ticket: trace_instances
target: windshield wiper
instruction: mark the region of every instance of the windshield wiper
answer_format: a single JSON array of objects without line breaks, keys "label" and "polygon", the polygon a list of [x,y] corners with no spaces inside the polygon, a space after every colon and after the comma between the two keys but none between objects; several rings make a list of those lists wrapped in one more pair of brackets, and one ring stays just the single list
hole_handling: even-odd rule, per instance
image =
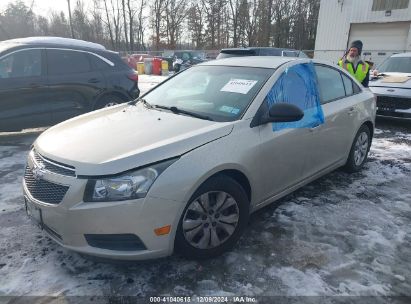
[{"label": "windshield wiper", "polygon": [[160,105],[153,105],[154,108],[156,108],[168,110],[176,114],[183,114],[197,118],[201,119],[206,120],[214,121],[211,117],[204,115],[192,112],[178,108],[174,106],[169,107]]},{"label": "windshield wiper", "polygon": [[152,108],[154,107],[143,98],[138,98],[134,100],[130,102],[129,101],[129,105],[135,105],[138,103],[136,102],[141,102],[148,108]]}]

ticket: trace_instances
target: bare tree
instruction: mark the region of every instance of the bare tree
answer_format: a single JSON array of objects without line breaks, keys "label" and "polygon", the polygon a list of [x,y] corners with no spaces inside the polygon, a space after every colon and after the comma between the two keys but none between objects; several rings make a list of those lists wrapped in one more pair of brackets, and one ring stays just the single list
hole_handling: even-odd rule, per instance
[{"label": "bare tree", "polygon": [[129,44],[128,33],[129,35],[127,28],[127,22],[128,22],[126,18],[126,4],[125,0],[122,0],[122,10],[123,20],[124,34],[125,40],[126,50],[129,49]]},{"label": "bare tree", "polygon": [[199,49],[204,47],[205,40],[204,39],[204,30],[205,24],[204,19],[205,12],[204,14],[203,6],[198,3],[197,1],[193,1],[191,5],[187,14],[187,22],[189,31],[191,34],[192,43],[195,45],[195,48]]},{"label": "bare tree", "polygon": [[163,17],[166,8],[167,2],[167,0],[152,0],[151,12],[153,28],[154,30],[154,46],[156,50],[160,50],[160,44],[161,36],[162,24],[164,21],[164,15]]},{"label": "bare tree", "polygon": [[181,30],[182,24],[186,17],[188,13],[187,4],[187,0],[167,0],[166,11],[166,28],[168,44],[168,47],[173,49],[176,48],[176,44],[181,34]]}]

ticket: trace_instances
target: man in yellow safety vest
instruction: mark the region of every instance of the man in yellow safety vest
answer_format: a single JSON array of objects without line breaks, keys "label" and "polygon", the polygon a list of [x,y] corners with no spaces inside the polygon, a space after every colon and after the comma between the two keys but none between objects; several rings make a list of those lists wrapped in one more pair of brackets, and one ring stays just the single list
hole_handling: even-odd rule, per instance
[{"label": "man in yellow safety vest", "polygon": [[369,79],[369,73],[370,67],[368,63],[363,61],[360,57],[362,51],[363,43],[359,40],[357,40],[352,42],[348,50],[344,56],[339,60],[338,65],[346,70],[360,82],[364,87],[368,87]]}]

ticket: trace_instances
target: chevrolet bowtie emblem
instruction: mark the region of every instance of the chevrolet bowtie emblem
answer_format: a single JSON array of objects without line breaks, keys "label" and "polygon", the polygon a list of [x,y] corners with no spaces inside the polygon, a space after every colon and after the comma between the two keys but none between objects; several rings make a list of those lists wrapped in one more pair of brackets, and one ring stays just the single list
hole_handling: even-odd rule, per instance
[{"label": "chevrolet bowtie emblem", "polygon": [[33,177],[37,180],[42,180],[45,174],[45,170],[44,166],[40,165],[34,164],[34,166],[32,170]]}]

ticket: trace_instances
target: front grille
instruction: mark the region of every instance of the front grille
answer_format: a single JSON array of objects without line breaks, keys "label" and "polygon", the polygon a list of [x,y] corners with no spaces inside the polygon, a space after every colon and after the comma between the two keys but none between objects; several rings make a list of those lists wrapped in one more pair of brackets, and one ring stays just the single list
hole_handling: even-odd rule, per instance
[{"label": "front grille", "polygon": [[404,110],[409,109],[411,108],[411,98],[406,98],[387,96],[377,96],[377,107],[382,110],[388,110],[386,111],[392,110],[392,111],[396,109]]},{"label": "front grille", "polygon": [[67,176],[71,176],[75,177],[75,168],[71,166],[52,161],[42,156],[34,150],[32,151],[34,160],[38,165],[42,167],[48,171],[61,175]]},{"label": "front grille", "polygon": [[69,188],[68,186],[58,185],[42,179],[36,179],[33,174],[31,169],[27,166],[25,170],[24,180],[27,188],[33,198],[42,202],[52,204],[59,204],[62,200]]}]

